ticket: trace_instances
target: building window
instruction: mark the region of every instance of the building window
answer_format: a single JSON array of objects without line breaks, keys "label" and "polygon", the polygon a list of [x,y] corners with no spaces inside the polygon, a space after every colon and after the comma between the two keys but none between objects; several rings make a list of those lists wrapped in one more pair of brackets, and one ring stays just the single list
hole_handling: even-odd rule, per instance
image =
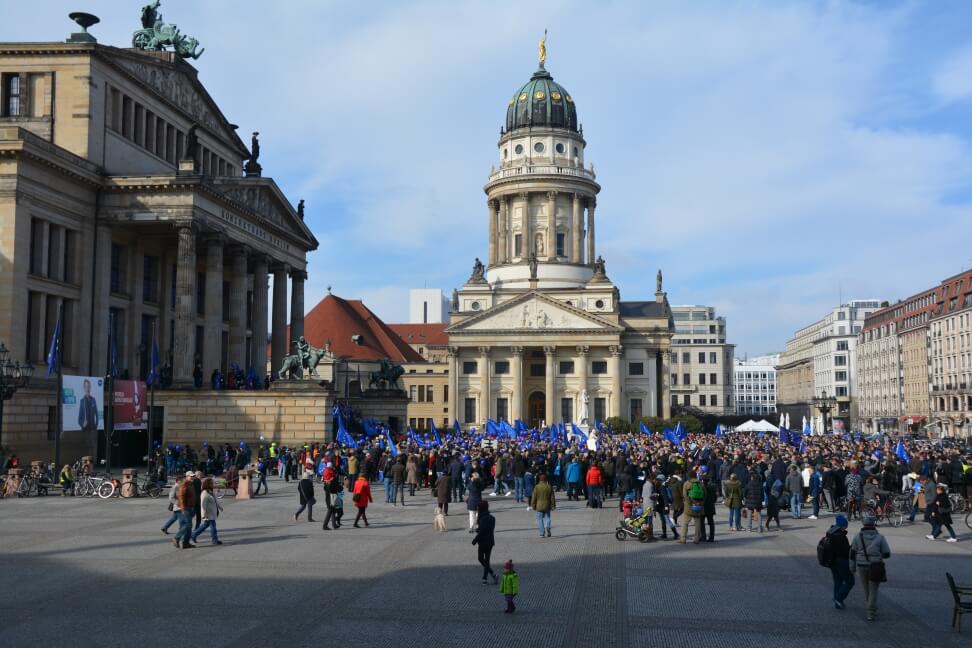
[{"label": "building window", "polygon": [[678,362],[678,353],[676,352],[671,352],[670,355],[670,361],[673,365],[674,364]]},{"label": "building window", "polygon": [[565,233],[556,233],[556,252],[557,256],[565,256]]},{"label": "building window", "polygon": [[3,116],[8,117],[15,117],[21,115],[21,79],[19,74],[3,75],[3,91],[4,95]]},{"label": "building window", "polygon": [[673,373],[672,375],[671,373],[671,384],[674,385],[678,385],[678,374]]},{"label": "building window", "polygon": [[197,273],[196,288],[196,311],[198,315],[205,315],[206,289],[206,278],[205,273],[201,272]]},{"label": "building window", "polygon": [[687,386],[691,385],[690,373],[683,373],[683,385]]},{"label": "building window", "polygon": [[126,279],[126,275],[125,271],[127,256],[125,247],[113,243],[111,247],[110,274],[110,290],[114,293],[122,293],[125,291]]},{"label": "building window", "polygon": [[690,352],[683,352],[682,355],[682,362],[683,364],[687,364],[691,362]]},{"label": "building window", "polygon": [[699,403],[700,407],[705,407],[706,405],[706,395],[700,393],[699,398]]},{"label": "building window", "polygon": [[845,386],[837,386],[836,389],[836,396],[841,397],[846,397],[848,394],[848,388]]},{"label": "building window", "polygon": [[717,374],[715,373],[710,373],[709,376],[709,383],[710,385],[714,385],[718,384],[717,381]]},{"label": "building window", "polygon": [[630,421],[634,421],[642,417],[642,399],[636,399],[634,398],[630,400]]},{"label": "building window", "polygon": [[158,257],[146,255],[143,258],[143,302],[158,302],[158,272],[159,262]]},{"label": "building window", "polygon": [[534,363],[530,365],[530,377],[541,377],[545,376],[545,364],[538,363]]},{"label": "building window", "polygon": [[433,385],[426,385],[426,402],[434,402],[434,389]]},{"label": "building window", "polygon": [[847,379],[847,372],[845,371],[835,371],[835,380],[838,381],[846,381]]},{"label": "building window", "polygon": [[418,385],[418,402],[426,402],[426,391],[424,385]]},{"label": "building window", "polygon": [[573,422],[573,399],[569,398],[561,398],[561,421],[566,423],[567,422]]},{"label": "building window", "polygon": [[847,366],[847,356],[839,355],[834,357],[834,366]]},{"label": "building window", "polygon": [[699,373],[698,376],[698,384],[701,385],[705,385],[706,383],[706,374],[704,373]]},{"label": "building window", "polygon": [[678,396],[676,395],[671,395],[671,405],[673,406],[677,406],[678,404]]},{"label": "building window", "polygon": [[443,400],[444,404],[449,402],[449,397],[448,386],[447,384],[443,386]]},{"label": "building window", "polygon": [[475,375],[478,371],[478,363],[475,361],[463,361],[463,375]]},{"label": "building window", "polygon": [[711,364],[715,364],[718,362],[717,357],[717,353],[715,352],[710,352],[709,355],[709,361]]},{"label": "building window", "polygon": [[710,398],[710,405],[713,407],[717,406],[717,395],[711,395]]},{"label": "building window", "polygon": [[497,398],[496,403],[496,412],[497,420],[509,420],[508,405],[508,398]]},{"label": "building window", "polygon": [[467,423],[476,423],[476,398],[464,398],[464,422]]},{"label": "building window", "polygon": [[684,396],[683,394],[683,405],[686,406],[690,406],[691,404],[691,397],[689,394],[685,394]]},{"label": "building window", "polygon": [[514,234],[514,256],[517,257],[521,256],[522,244],[522,234]]},{"label": "building window", "polygon": [[837,350],[840,351],[847,351],[848,349],[848,342],[846,341],[838,341],[837,344]]},{"label": "building window", "polygon": [[561,361],[559,364],[559,371],[560,375],[572,375],[574,372],[574,361]]},{"label": "building window", "polygon": [[596,421],[604,421],[605,417],[606,407],[606,399],[602,397],[594,398],[594,416]]},{"label": "building window", "polygon": [[[409,389],[410,400],[413,402],[418,402],[417,391],[417,386],[411,385]],[[414,422],[413,425],[414,428]]]},{"label": "building window", "polygon": [[705,352],[699,352],[698,355],[698,363],[703,365],[706,361],[706,356]]},{"label": "building window", "polygon": [[494,371],[496,375],[506,375],[510,373],[510,365],[509,361],[496,361],[494,367]]},{"label": "building window", "polygon": [[607,361],[592,361],[592,375],[602,375],[607,374]]},{"label": "building window", "polygon": [[640,362],[633,362],[629,364],[629,369],[628,373],[633,376],[637,375],[638,376],[644,375],[644,364]]}]

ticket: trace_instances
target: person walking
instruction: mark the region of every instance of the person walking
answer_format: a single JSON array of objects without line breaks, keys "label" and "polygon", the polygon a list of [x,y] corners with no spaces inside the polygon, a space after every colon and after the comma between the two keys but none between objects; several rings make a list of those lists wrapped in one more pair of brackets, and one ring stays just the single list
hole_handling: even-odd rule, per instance
[{"label": "person walking", "polygon": [[201,523],[201,503],[202,481],[204,477],[203,473],[200,471],[196,471],[192,475],[190,479],[195,496],[195,505],[194,509],[195,521],[195,526],[198,527]]},{"label": "person walking", "polygon": [[210,529],[212,545],[223,545],[218,536],[216,523],[218,515],[222,508],[213,494],[214,483],[212,478],[207,478],[202,481],[201,492],[202,524],[196,527],[191,536],[191,541],[195,543],[199,535],[208,528]]},{"label": "person walking", "polygon": [[504,571],[500,587],[500,592],[504,595],[507,606],[503,613],[514,613],[516,609],[514,600],[519,591],[519,579],[518,574],[514,569],[513,561],[508,559],[504,565]]},{"label": "person walking", "polygon": [[851,545],[849,554],[851,570],[858,574],[864,590],[866,605],[866,617],[868,621],[875,621],[877,613],[878,591],[880,583],[886,581],[884,562],[891,554],[890,548],[885,537],[876,530],[874,516],[864,515],[862,521],[862,529],[855,537]]},{"label": "person walking", "polygon": [[566,476],[568,499],[579,500],[579,496],[581,476],[581,466],[576,456],[574,456],[566,468]]},{"label": "person walking", "polygon": [[322,525],[322,530],[331,530],[329,524],[334,523],[334,528],[337,528],[335,505],[332,498],[341,488],[337,473],[332,464],[326,461],[322,475],[323,487],[325,497],[326,515]]},{"label": "person walking", "polygon": [[742,492],[742,487],[735,473],[730,473],[727,480],[723,481],[724,503],[729,509],[729,530],[732,532],[742,531],[741,522]]},{"label": "person walking", "polygon": [[529,506],[535,513],[538,530],[540,537],[551,537],[551,517],[552,511],[556,508],[555,495],[551,486],[548,482],[546,474],[541,472],[539,476],[539,481],[535,487],[529,501]]},{"label": "person walking", "polygon": [[845,609],[845,601],[854,584],[854,578],[850,568],[850,544],[847,537],[848,520],[844,514],[837,514],[834,525],[827,531],[826,536],[830,545],[830,568],[834,585],[833,594],[833,602],[836,609]]},{"label": "person walking", "polygon": [[495,519],[489,512],[488,501],[479,501],[478,510],[478,522],[476,534],[472,541],[472,545],[477,546],[477,560],[483,568],[482,584],[487,585],[487,576],[492,577],[494,585],[498,582],[497,576],[490,566],[491,553],[495,544]]},{"label": "person walking", "polygon": [[450,476],[448,472],[442,472],[439,476],[435,483],[435,490],[438,506],[444,515],[448,516],[448,506],[450,502],[451,492]]},{"label": "person walking", "polygon": [[312,515],[313,513],[313,505],[317,503],[314,494],[313,472],[305,470],[302,478],[298,483],[298,491],[300,507],[294,514],[294,520],[297,522],[301,513],[306,509],[308,522],[314,522]]},{"label": "person walking", "polygon": [[821,479],[820,475],[816,470],[814,466],[809,465],[809,494],[812,504],[812,513],[808,519],[813,520],[817,520],[820,512],[820,502],[822,489],[821,484]]},{"label": "person walking", "polygon": [[597,463],[592,463],[585,477],[585,481],[588,488],[588,501],[587,506],[591,508],[600,508],[602,500],[602,491],[604,479],[601,469]]},{"label": "person walking", "polygon": [[414,497],[416,489],[418,485],[418,472],[419,470],[416,458],[413,456],[409,456],[406,463],[406,480],[409,487],[409,496]]},{"label": "person walking", "polygon": [[[404,457],[400,457],[391,467],[392,480],[396,493],[396,498],[400,498],[402,506],[405,506],[405,492],[406,470],[404,462]],[[397,505],[396,501],[392,501],[393,505]]]},{"label": "person walking", "polygon": [[365,474],[360,473],[353,490],[352,500],[357,509],[357,514],[353,526],[360,529],[358,522],[363,520],[366,527],[370,526],[366,514],[366,510],[369,503],[373,502],[372,495],[369,482]]},{"label": "person walking", "polygon": [[170,516],[161,528],[162,535],[167,535],[169,527],[173,524],[180,521],[181,517],[181,509],[178,496],[181,487],[185,479],[185,474],[177,474],[175,483],[170,490],[168,498],[168,510],[172,512]]},{"label": "person walking", "polygon": [[796,464],[791,464],[785,480],[785,490],[789,492],[790,514],[793,519],[801,519],[802,515],[802,505],[804,500],[803,491],[803,478]]},{"label": "person walking", "polygon": [[[716,485],[711,478],[711,473],[705,472],[703,475],[703,485],[705,489],[705,497],[703,505],[703,513],[704,519],[699,522],[702,530],[701,539],[704,542],[714,542],[714,519],[716,511],[716,506],[718,498],[718,490]],[[706,533],[706,525],[708,528],[708,533]],[[701,467],[705,470],[705,465]]]},{"label": "person walking", "polygon": [[677,541],[682,544],[687,544],[688,532],[690,522],[694,525],[693,544],[700,544],[702,537],[702,520],[704,511],[705,489],[703,484],[692,474],[682,485],[682,500],[686,503],[685,516],[681,524],[681,538]]},{"label": "person walking", "polygon": [[254,496],[260,495],[261,486],[264,490],[264,494],[269,494],[267,482],[267,473],[268,467],[266,461],[260,461],[257,465],[258,481],[254,492]]},{"label": "person walking", "polygon": [[180,512],[179,525],[179,530],[174,538],[173,542],[176,547],[185,549],[194,547],[190,542],[192,527],[191,525],[194,514],[197,501],[194,488],[192,483],[193,473],[188,471],[185,479],[178,488],[178,505]]},{"label": "person walking", "polygon": [[466,501],[469,519],[469,533],[474,533],[477,523],[479,506],[482,501],[482,483],[480,479],[479,473],[474,471],[471,474],[467,490]]},{"label": "person walking", "polygon": [[752,533],[754,522],[757,522],[759,534],[763,532],[763,525],[761,517],[761,513],[763,505],[763,490],[760,478],[756,472],[752,471],[749,476],[749,480],[744,490],[744,504],[749,512],[749,521],[748,530]]},{"label": "person walking", "polygon": [[952,520],[951,516],[952,508],[952,503],[948,495],[944,484],[938,484],[936,488],[936,494],[928,508],[928,515],[929,521],[932,527],[932,532],[925,537],[930,540],[934,540],[938,538],[942,531],[943,525],[948,531],[950,536],[946,541],[950,543],[954,543],[958,541],[954,530],[952,527]]}]

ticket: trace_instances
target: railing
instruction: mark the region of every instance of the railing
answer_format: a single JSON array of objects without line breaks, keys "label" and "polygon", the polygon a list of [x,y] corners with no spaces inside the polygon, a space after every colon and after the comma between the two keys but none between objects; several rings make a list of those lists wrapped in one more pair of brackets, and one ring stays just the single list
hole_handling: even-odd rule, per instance
[{"label": "railing", "polygon": [[505,179],[523,176],[538,175],[560,175],[584,178],[593,181],[596,177],[594,172],[580,167],[545,165],[529,165],[525,166],[517,166],[502,168],[494,172],[489,175],[489,182]]}]

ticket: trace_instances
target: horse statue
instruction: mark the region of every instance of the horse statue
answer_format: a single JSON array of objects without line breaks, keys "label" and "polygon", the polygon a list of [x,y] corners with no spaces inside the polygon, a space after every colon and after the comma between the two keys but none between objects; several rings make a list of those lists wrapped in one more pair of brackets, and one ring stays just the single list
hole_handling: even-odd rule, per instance
[{"label": "horse statue", "polygon": [[296,340],[293,344],[298,345],[298,352],[284,357],[280,370],[278,372],[278,378],[282,380],[288,379],[292,376],[299,378],[303,378],[303,371],[306,367],[310,376],[314,378],[319,377],[316,371],[316,367],[323,357],[330,355],[328,351],[306,344],[302,349]]},{"label": "horse statue", "polygon": [[143,7],[141,19],[142,28],[133,33],[132,44],[134,48],[152,51],[164,51],[166,46],[172,46],[176,54],[182,58],[198,59],[205,50],[198,50],[199,43],[196,38],[181,34],[177,25],[173,23],[163,23],[162,13],[158,11],[160,2],[156,0],[154,4]]},{"label": "horse statue", "polygon": [[389,389],[398,387],[398,380],[406,371],[399,365],[395,365],[386,359],[380,360],[380,370],[369,373],[369,389],[376,386],[380,389]]}]

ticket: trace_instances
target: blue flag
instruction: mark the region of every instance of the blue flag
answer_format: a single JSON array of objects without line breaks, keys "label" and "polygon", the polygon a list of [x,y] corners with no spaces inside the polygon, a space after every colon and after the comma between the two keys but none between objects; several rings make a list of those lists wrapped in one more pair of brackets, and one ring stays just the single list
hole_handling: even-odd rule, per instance
[{"label": "blue flag", "polygon": [[495,421],[491,419],[487,419],[486,426],[486,431],[487,435],[500,436],[501,433],[499,425]]},{"label": "blue flag", "polygon": [[454,431],[457,437],[461,437],[462,435],[462,430],[460,424],[459,425],[458,419],[454,419]]},{"label": "blue flag", "polygon": [[684,428],[681,421],[678,421],[673,433],[679,441],[684,441],[687,437],[687,433]]},{"label": "blue flag", "polygon": [[895,448],[895,455],[901,460],[907,463],[910,462],[910,456],[901,440],[899,440]]},{"label": "blue flag", "polygon": [[47,376],[49,377],[58,371],[59,365],[59,353],[61,330],[61,322],[59,317],[56,323],[50,344],[47,359]]},{"label": "blue flag", "polygon": [[798,450],[799,450],[800,453],[804,453],[807,451],[807,447],[805,442],[802,438],[802,435]]},{"label": "blue flag", "polygon": [[434,421],[431,421],[431,431],[434,438],[437,446],[442,446],[442,441],[439,433],[435,426]]},{"label": "blue flag", "polygon": [[666,440],[675,445],[679,444],[679,440],[673,431],[668,428],[664,428],[663,435]]},{"label": "blue flag", "polygon": [[640,429],[641,433],[647,435],[651,435],[652,433],[643,420],[641,423],[640,421]]},{"label": "blue flag", "polygon": [[500,422],[499,427],[500,433],[505,435],[512,439],[516,439],[517,435],[516,430],[506,421],[504,420]]},{"label": "blue flag", "polygon": [[812,434],[812,430],[811,425],[809,419],[805,424],[803,431],[803,435],[809,436]]},{"label": "blue flag", "polygon": [[346,429],[344,425],[343,417],[339,415],[338,418],[338,432],[336,438],[337,442],[347,447],[357,447],[357,443],[351,436]]},{"label": "blue flag", "polygon": [[724,436],[724,431],[723,427],[720,422],[717,426],[715,432],[715,437],[718,438],[723,438]]},{"label": "blue flag", "polygon": [[802,432],[796,431],[790,431],[789,433],[791,445],[798,448],[801,446],[803,436]]},{"label": "blue flag", "polygon": [[385,432],[385,437],[392,457],[396,457],[399,455],[399,451],[392,439],[390,435],[390,430],[386,429]]},{"label": "blue flag", "polygon": [[151,353],[150,368],[146,381],[149,386],[154,384],[159,380],[158,371],[160,363],[160,357],[157,338],[153,333],[153,344]]},{"label": "blue flag", "polygon": [[778,434],[778,438],[781,443],[785,443],[790,444],[790,438],[789,431],[785,428],[780,426]]},{"label": "blue flag", "polygon": [[524,432],[528,431],[526,424],[520,419],[516,419],[514,423],[514,429],[518,432]]},{"label": "blue flag", "polygon": [[571,430],[572,434],[578,436],[585,442],[588,440],[588,436],[581,430],[572,422],[571,425]]}]

